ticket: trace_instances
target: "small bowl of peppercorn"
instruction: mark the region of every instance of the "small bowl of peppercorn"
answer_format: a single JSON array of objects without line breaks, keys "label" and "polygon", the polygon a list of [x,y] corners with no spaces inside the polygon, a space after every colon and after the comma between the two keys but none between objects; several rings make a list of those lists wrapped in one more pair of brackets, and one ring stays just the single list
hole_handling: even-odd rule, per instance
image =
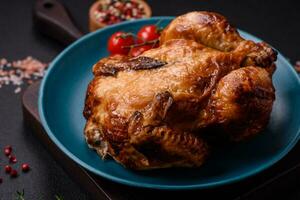
[{"label": "small bowl of peppercorn", "polygon": [[147,18],[151,17],[152,12],[150,7],[145,1],[141,0],[98,0],[90,7],[89,16],[89,29],[91,32],[104,27],[108,25],[119,23],[123,21],[143,18]]}]

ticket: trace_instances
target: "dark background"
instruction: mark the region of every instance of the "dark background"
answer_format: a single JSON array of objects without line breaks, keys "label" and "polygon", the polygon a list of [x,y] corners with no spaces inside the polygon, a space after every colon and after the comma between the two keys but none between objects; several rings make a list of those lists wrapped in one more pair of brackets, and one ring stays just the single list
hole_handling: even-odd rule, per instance
[{"label": "dark background", "polygon": [[[21,108],[21,94],[15,95],[12,87],[5,87],[0,89],[0,146],[1,152],[5,145],[10,144],[14,146],[14,151],[18,158],[18,165],[23,162],[29,162],[33,170],[26,175],[22,175],[16,179],[11,179],[5,175],[3,168],[7,161],[3,153],[0,153],[0,176],[5,180],[0,186],[0,200],[6,200],[15,199],[16,191],[24,189],[26,199],[34,200],[37,199],[55,199],[54,194],[59,194],[63,196],[65,200],[88,199],[87,194],[81,190],[79,186],[70,179],[58,164],[52,158],[43,146],[35,137],[30,130],[24,127]],[[272,45],[289,58],[292,63],[300,59],[299,44],[300,46],[300,4],[296,1],[267,1],[257,0],[253,1],[213,0],[202,1],[198,0],[174,0],[170,1],[164,0],[149,0],[148,2],[152,8],[154,15],[177,15],[194,10],[206,10],[219,12],[227,17],[230,22],[237,27],[250,33],[264,40]],[[50,62],[60,52],[64,49],[64,46],[51,39],[47,38],[36,31],[32,23],[32,7],[35,1],[33,0],[0,0],[0,56],[11,60],[22,59],[29,55],[37,58],[45,62]],[[62,1],[69,10],[79,28],[83,31],[87,33],[88,12],[89,6],[94,2],[91,0],[65,0]],[[289,195],[287,193],[286,198],[288,199]]]}]

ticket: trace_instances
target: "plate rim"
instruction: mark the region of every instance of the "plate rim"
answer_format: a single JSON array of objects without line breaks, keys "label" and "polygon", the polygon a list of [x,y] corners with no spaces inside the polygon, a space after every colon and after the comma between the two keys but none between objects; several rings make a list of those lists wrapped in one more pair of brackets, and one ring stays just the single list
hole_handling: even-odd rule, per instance
[{"label": "plate rim", "polygon": [[[122,178],[100,171],[92,166],[87,164],[68,150],[55,136],[51,130],[49,126],[45,117],[45,113],[43,105],[44,93],[45,88],[48,78],[55,67],[56,63],[69,51],[81,43],[94,35],[98,34],[103,31],[116,27],[130,24],[140,22],[146,22],[150,20],[171,20],[175,18],[174,16],[157,16],[159,17],[154,17],[123,22],[118,24],[112,25],[87,34],[77,40],[67,47],[60,53],[56,57],[50,64],[44,77],[42,80],[39,91],[38,104],[38,109],[40,118],[43,126],[47,134],[54,143],[59,147],[61,151],[78,164],[93,173],[102,177],[118,183],[141,188],[159,189],[166,190],[180,190],[199,189],[203,189],[215,187],[227,184],[234,183],[241,180],[254,175],[270,167],[283,158],[297,143],[299,139],[300,125],[299,126],[297,132],[288,145],[278,154],[273,158],[267,162],[264,162],[261,166],[240,175],[218,181],[206,183],[193,184],[185,185],[172,185],[164,184],[146,183],[142,183],[135,181],[129,180]],[[288,70],[290,70],[300,85],[300,78],[287,59],[278,51],[278,55],[284,64],[288,66]],[[239,30],[239,31],[252,37],[258,40],[262,40],[245,31]]]}]

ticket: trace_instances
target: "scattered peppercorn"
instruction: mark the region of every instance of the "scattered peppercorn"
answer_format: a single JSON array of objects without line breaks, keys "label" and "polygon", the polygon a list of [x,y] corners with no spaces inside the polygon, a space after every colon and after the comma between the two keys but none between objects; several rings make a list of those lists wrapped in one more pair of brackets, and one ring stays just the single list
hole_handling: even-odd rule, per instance
[{"label": "scattered peppercorn", "polygon": [[18,176],[18,174],[17,170],[13,169],[12,170],[10,173],[10,175],[13,179],[14,178]]},{"label": "scattered peppercorn", "polygon": [[12,167],[8,165],[5,166],[5,171],[6,173],[10,173],[12,169]]},{"label": "scattered peppercorn", "polygon": [[[12,152],[13,148],[9,145],[5,147],[4,150],[5,155],[8,157],[9,162],[13,164],[17,162],[17,160],[16,156],[12,155]],[[15,178],[19,175],[17,170],[12,168],[12,166],[10,165],[6,165],[4,168],[5,173],[9,174],[11,178]],[[21,170],[25,173],[29,171],[30,169],[30,167],[28,163],[23,163],[21,166]],[[0,176],[0,185],[3,181],[3,180]]]},{"label": "scattered peppercorn", "polygon": [[4,149],[4,153],[7,157],[8,156],[10,155],[12,151],[12,147],[10,146],[6,146]]},{"label": "scattered peppercorn", "polygon": [[23,172],[28,172],[30,169],[29,165],[26,163],[24,163],[24,165],[23,163],[21,167]]},{"label": "scattered peppercorn", "polygon": [[17,158],[13,155],[9,155],[8,157],[10,162],[12,163],[16,163],[17,162]]}]

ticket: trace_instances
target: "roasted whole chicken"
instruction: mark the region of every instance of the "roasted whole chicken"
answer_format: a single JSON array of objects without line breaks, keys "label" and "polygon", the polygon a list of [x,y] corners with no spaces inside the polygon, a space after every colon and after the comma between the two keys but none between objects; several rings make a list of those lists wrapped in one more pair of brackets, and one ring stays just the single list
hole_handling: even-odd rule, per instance
[{"label": "roasted whole chicken", "polygon": [[84,132],[88,145],[96,150],[103,158],[108,155],[126,167],[139,170],[172,167],[200,167],[208,156],[210,145],[209,138],[217,138],[221,140],[238,141],[244,140],[261,132],[267,125],[275,98],[275,92],[272,82],[272,75],[276,67],[274,63],[277,58],[277,54],[270,46],[263,42],[257,43],[241,38],[237,30],[230,25],[224,17],[216,13],[208,12],[190,12],[175,19],[164,29],[161,35],[159,47],[145,52],[138,57],[116,56],[101,59],[93,68],[94,78],[88,86],[84,111],[84,115],[87,120]]}]

